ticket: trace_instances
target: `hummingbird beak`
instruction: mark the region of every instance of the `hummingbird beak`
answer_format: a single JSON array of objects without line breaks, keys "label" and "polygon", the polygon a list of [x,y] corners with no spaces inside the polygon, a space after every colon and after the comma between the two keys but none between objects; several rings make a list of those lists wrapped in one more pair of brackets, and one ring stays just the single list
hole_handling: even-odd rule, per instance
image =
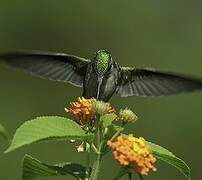
[{"label": "hummingbird beak", "polygon": [[100,98],[99,97],[100,91],[100,87],[102,83],[103,79],[103,76],[98,76],[98,83],[97,92],[96,99]]}]

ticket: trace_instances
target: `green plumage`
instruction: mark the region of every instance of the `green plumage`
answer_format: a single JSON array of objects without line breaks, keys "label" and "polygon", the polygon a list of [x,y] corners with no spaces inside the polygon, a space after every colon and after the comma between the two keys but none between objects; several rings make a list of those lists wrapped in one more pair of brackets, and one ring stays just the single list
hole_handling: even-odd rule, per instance
[{"label": "green plumage", "polygon": [[109,62],[110,58],[111,58],[109,53],[105,50],[99,50],[96,55],[96,68],[98,75],[102,75],[106,73],[105,72],[108,70],[109,64]]}]

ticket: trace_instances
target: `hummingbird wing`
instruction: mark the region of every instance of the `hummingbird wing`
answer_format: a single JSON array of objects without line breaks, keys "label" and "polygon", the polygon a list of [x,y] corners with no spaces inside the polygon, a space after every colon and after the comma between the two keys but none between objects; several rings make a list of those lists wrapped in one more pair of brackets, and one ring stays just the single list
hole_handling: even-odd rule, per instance
[{"label": "hummingbird wing", "polygon": [[136,95],[134,96],[145,96],[143,97],[152,96],[166,96],[183,92],[189,92],[197,90],[202,90],[202,80],[200,79],[195,78],[177,74],[157,71],[150,69],[138,69],[125,67],[121,67],[121,73],[120,82],[117,89],[117,94],[123,97]]},{"label": "hummingbird wing", "polygon": [[64,82],[68,82],[74,85],[79,87],[83,87],[83,83],[85,74],[86,72],[87,66],[90,61],[86,59],[71,55],[60,53],[48,53],[42,52],[32,51],[30,52],[24,52],[8,53],[2,54],[0,55],[0,59],[7,64],[22,70],[32,75],[42,78],[50,80],[60,81]]}]

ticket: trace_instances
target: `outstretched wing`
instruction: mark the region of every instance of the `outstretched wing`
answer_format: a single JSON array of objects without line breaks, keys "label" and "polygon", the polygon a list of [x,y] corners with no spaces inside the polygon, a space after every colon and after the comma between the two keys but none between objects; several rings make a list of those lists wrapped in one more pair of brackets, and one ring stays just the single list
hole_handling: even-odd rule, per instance
[{"label": "outstretched wing", "polygon": [[51,80],[66,82],[68,82],[76,86],[82,87],[83,85],[83,80],[86,72],[87,66],[90,61],[86,59],[70,55],[58,53],[48,53],[33,51],[35,52],[23,52],[11,53],[7,53],[0,55],[1,62],[2,61],[3,61],[7,64],[22,70],[30,74],[43,78]]},{"label": "outstretched wing", "polygon": [[123,67],[121,69],[121,74],[120,83],[117,89],[117,94],[123,97],[136,95],[134,96],[165,96],[179,93],[184,92],[189,92],[197,90],[202,90],[202,80],[186,76],[170,73],[161,72],[153,70],[145,69],[139,69]]}]

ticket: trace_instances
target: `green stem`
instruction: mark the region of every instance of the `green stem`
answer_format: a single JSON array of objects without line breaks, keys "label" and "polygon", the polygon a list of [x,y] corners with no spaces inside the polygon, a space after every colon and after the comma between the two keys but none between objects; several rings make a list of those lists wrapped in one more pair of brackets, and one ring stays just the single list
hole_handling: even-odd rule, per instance
[{"label": "green stem", "polygon": [[95,145],[94,144],[91,145],[93,150],[97,155],[99,152],[99,151]]},{"label": "green stem", "polygon": [[101,130],[100,127],[101,129],[100,124],[100,115],[97,115],[97,119],[96,130],[95,134],[96,136],[96,143],[97,147],[99,147],[101,142],[102,136]]},{"label": "green stem", "polygon": [[100,152],[98,155],[97,153],[97,157],[93,165],[92,172],[89,180],[97,180],[100,169],[100,164],[102,156]]},{"label": "green stem", "polygon": [[120,135],[120,134],[123,130],[123,128],[121,128],[112,136],[111,140],[115,139],[116,137]]},{"label": "green stem", "polygon": [[95,135],[96,146],[97,148],[95,149],[99,150],[95,153],[96,157],[94,164],[93,162],[92,172],[89,180],[97,180],[100,169],[100,164],[102,156],[103,141],[103,137],[100,127],[101,129],[99,121],[100,120],[100,116],[98,114],[97,121]]}]

